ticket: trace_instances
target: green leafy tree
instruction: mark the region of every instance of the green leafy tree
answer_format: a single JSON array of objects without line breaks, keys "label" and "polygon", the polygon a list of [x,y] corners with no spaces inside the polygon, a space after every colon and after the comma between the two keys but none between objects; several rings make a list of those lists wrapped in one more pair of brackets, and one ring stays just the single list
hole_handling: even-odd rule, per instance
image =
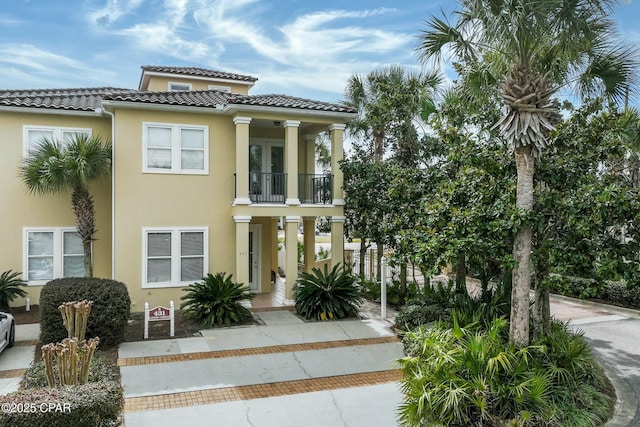
[{"label": "green leafy tree", "polygon": [[[574,83],[580,95],[586,95],[603,92],[613,99],[621,100],[628,91],[635,63],[632,50],[619,44],[610,17],[615,0],[540,1],[536,0],[460,0],[460,8],[455,12],[456,20],[452,25],[445,20],[432,16],[428,23],[428,29],[421,34],[419,52],[424,60],[440,59],[446,47],[460,63],[469,83],[475,83],[475,91],[470,91],[470,95],[482,93],[481,86],[492,86],[496,88],[504,106],[504,117],[498,122],[501,134],[514,150],[517,174],[516,206],[526,218],[533,209],[534,175],[536,161],[549,144],[548,134],[554,128],[550,120],[557,110],[551,99],[564,86]],[[514,243],[514,257],[512,307],[510,322],[510,340],[518,346],[526,346],[529,341],[529,292],[531,285],[530,259],[532,240],[532,229],[528,221],[524,221],[518,229]]]},{"label": "green leafy tree", "polygon": [[77,135],[65,142],[43,139],[30,153],[23,161],[21,172],[22,181],[30,193],[40,195],[65,192],[71,189],[71,201],[77,224],[77,230],[82,240],[84,251],[84,268],[86,277],[93,277],[92,252],[91,245],[96,231],[95,224],[95,211],[93,197],[89,190],[89,182],[109,176],[111,169],[111,144],[103,141],[100,137],[91,137],[84,135]]}]

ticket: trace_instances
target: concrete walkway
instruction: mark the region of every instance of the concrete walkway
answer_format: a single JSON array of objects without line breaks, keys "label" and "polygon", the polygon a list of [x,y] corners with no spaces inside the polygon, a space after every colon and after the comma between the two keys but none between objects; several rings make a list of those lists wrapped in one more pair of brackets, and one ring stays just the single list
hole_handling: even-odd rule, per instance
[{"label": "concrete walkway", "polygon": [[259,427],[338,426],[396,426],[396,411],[401,399],[398,384],[400,375],[392,362],[403,355],[400,342],[389,328],[389,323],[372,320],[347,320],[331,322],[305,322],[289,311],[256,312],[260,325],[202,331],[202,337],[122,344],[119,351],[122,379],[125,396],[125,423],[127,427],[181,425],[187,418],[192,425],[210,425]]}]

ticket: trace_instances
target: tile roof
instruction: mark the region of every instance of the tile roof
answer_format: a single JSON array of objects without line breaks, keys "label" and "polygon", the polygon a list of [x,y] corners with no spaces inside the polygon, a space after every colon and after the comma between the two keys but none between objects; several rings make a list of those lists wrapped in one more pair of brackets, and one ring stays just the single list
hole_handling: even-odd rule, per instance
[{"label": "tile roof", "polygon": [[15,90],[0,90],[0,106],[55,109],[83,111],[93,111],[100,106],[103,98],[109,94],[133,92],[129,89],[106,87],[98,88],[79,88],[57,89]]},{"label": "tile roof", "polygon": [[160,66],[141,66],[143,71],[177,74],[206,77],[215,78],[230,79],[239,81],[254,82],[258,80],[257,78],[251,76],[219,71],[195,67]]},{"label": "tile roof", "polygon": [[245,95],[235,94],[213,90],[193,91],[152,92],[108,87],[98,88],[19,90],[0,90],[0,106],[86,111],[93,111],[100,106],[103,100],[163,105],[214,108],[218,106],[257,106],[343,113],[353,113],[357,111],[352,108],[341,104],[336,104],[282,95],[271,94],[267,95]]}]

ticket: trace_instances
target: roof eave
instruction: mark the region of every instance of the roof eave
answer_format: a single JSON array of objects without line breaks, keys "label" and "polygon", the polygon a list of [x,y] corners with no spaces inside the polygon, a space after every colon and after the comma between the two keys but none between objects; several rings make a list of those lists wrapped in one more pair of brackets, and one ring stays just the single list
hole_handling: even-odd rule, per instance
[{"label": "roof eave", "polygon": [[56,108],[30,107],[26,107],[10,106],[0,105],[0,111],[20,113],[37,113],[42,114],[63,115],[86,116],[93,117],[100,116],[103,114],[96,110],[89,111],[87,110],[62,109]]}]

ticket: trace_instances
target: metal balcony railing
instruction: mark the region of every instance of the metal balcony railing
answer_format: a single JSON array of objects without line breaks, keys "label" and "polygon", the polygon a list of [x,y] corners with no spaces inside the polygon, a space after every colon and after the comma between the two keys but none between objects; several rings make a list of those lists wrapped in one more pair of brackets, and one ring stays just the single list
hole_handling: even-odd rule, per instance
[{"label": "metal balcony railing", "polygon": [[299,177],[298,184],[299,198],[302,204],[332,204],[332,175],[324,174],[300,174]]}]

